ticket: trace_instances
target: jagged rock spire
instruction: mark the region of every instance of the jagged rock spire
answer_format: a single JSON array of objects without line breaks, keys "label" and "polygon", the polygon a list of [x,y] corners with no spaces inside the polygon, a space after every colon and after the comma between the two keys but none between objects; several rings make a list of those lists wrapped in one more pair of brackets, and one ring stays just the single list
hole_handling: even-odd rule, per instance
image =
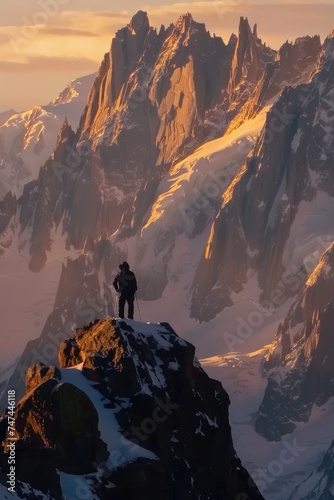
[{"label": "jagged rock spire", "polygon": [[139,10],[132,18],[128,26],[128,27],[136,33],[138,33],[141,31],[147,33],[147,32],[149,28],[149,22],[148,15],[146,11]]}]

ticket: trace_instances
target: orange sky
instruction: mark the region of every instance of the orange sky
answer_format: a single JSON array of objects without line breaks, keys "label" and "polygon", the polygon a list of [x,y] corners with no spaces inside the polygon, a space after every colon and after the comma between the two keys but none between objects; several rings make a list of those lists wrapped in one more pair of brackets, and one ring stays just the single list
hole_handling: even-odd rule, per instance
[{"label": "orange sky", "polygon": [[176,21],[179,15],[189,11],[197,21],[204,22],[210,32],[223,37],[226,42],[232,32],[237,32],[240,15],[247,16],[251,24],[258,23],[258,35],[270,46],[277,49],[286,39],[293,40],[298,36],[320,34],[323,39],[334,26],[334,0],[326,4],[315,4],[302,2],[295,0],[293,4],[287,1],[273,2],[258,0],[256,4],[247,0],[238,0],[171,2],[167,0],[156,0],[152,6],[136,0],[126,0],[122,2],[123,10],[112,10],[110,0],[1,0],[0,43],[0,112],[13,107],[17,111],[28,109],[37,104],[45,104],[54,99],[71,79],[93,72],[97,69],[104,53],[109,49],[111,40],[116,30],[125,25],[137,10],[142,9],[147,11],[152,25],[158,27],[162,24],[166,25]]}]

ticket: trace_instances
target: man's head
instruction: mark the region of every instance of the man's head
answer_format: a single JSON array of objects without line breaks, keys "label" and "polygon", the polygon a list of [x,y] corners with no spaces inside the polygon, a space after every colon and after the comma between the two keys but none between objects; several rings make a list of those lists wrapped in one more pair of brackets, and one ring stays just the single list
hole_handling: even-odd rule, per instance
[{"label": "man's head", "polygon": [[128,271],[130,268],[129,264],[125,261],[123,263],[119,265],[119,269],[121,270]]}]

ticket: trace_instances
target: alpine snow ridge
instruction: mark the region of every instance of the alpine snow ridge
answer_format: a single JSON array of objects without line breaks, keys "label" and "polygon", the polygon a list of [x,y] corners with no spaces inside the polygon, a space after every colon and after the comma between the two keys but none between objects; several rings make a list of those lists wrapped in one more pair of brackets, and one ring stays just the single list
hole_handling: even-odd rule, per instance
[{"label": "alpine snow ridge", "polygon": [[94,75],[88,75],[70,82],[64,91],[52,102],[44,106],[36,106],[33,110],[17,113],[12,110],[0,115],[0,200],[9,190],[17,196],[21,196],[25,184],[38,177],[39,170],[51,155],[55,147],[56,139],[63,122],[66,117],[72,127],[76,129],[86,101],[90,87],[93,81]]}]

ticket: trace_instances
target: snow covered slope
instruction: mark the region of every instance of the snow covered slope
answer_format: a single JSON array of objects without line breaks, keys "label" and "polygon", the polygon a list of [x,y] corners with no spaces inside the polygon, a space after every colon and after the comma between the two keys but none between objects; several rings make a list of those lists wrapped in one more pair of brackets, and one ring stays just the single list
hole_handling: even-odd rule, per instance
[{"label": "snow covered slope", "polygon": [[334,468],[334,441],[333,441],[325,454],[321,464],[294,490],[288,500],[293,500],[297,498],[302,498],[306,500],[316,499],[327,500],[331,500],[334,496],[334,478],[333,474]]},{"label": "snow covered slope", "polygon": [[[230,418],[233,438],[237,452],[242,458],[243,462],[255,481],[265,499],[272,500],[278,500],[282,499],[297,500],[312,499],[316,500],[331,499],[331,496],[321,496],[324,492],[329,491],[332,484],[331,451],[327,454],[328,460],[323,459],[333,439],[334,400],[332,397],[322,408],[314,407],[308,423],[299,423],[294,433],[277,442],[270,442],[255,432],[254,423],[266,384],[266,380],[262,377],[262,360],[272,346],[269,345],[259,351],[242,354],[237,352],[224,356],[218,356],[200,360],[203,367],[210,376],[222,381],[231,399]],[[268,338],[272,332],[268,330],[267,334]],[[302,482],[301,487],[296,487]]]},{"label": "snow covered slope", "polygon": [[43,105],[43,109],[49,113],[52,113],[60,119],[64,120],[66,117],[70,126],[71,126],[74,131],[78,127],[81,116],[87,103],[87,99],[93,82],[95,77],[95,73],[88,75],[72,80],[58,96],[47,105]]},{"label": "snow covered slope", "polygon": [[39,170],[45,163],[54,150],[57,136],[66,116],[69,123],[74,129],[78,126],[81,115],[84,109],[89,91],[95,75],[93,74],[72,81],[60,95],[51,104],[44,106],[37,106],[31,110],[16,114],[11,113],[7,120],[0,126],[0,200],[9,190],[17,196],[21,195],[25,184],[38,177]]},{"label": "snow covered slope", "polygon": [[12,109],[11,110],[5,111],[0,113],[0,126],[1,126],[12,116],[17,114],[17,112]]}]

